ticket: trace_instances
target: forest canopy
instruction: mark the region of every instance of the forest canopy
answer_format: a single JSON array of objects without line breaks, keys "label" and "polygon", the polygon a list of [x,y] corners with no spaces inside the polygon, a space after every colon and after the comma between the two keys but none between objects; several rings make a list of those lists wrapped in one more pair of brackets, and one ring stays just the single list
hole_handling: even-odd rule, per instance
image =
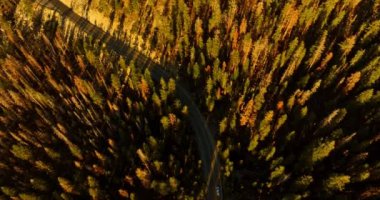
[{"label": "forest canopy", "polygon": [[[37,0],[3,0],[0,5],[0,199],[207,199],[209,182],[203,177],[206,160],[202,157],[202,140],[197,139],[196,134],[203,125],[193,126],[200,121],[205,123],[215,146],[220,185],[216,188],[219,199],[380,199],[380,116],[380,0],[291,0],[287,1],[235,0],[92,0],[88,1],[60,0],[44,1],[54,5],[64,5],[71,9],[61,10],[39,5]],[[193,112],[203,116],[195,122]],[[98,28],[87,31],[90,23]],[[158,75],[168,77],[154,80]],[[181,97],[185,90],[188,97]],[[159,65],[159,71],[151,70]]]}]

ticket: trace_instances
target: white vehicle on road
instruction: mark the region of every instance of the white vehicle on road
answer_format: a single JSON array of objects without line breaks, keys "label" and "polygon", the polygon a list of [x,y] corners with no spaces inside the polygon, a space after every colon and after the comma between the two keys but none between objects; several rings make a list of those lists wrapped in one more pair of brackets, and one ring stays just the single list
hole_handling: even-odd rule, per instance
[{"label": "white vehicle on road", "polygon": [[216,188],[216,193],[217,197],[221,198],[222,196],[222,189],[220,185],[217,185]]}]

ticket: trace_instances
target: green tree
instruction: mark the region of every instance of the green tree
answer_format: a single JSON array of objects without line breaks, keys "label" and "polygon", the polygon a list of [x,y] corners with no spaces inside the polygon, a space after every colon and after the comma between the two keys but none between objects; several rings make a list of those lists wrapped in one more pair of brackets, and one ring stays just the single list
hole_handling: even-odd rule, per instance
[{"label": "green tree", "polygon": [[356,37],[355,35],[350,37],[349,37],[343,42],[339,44],[343,55],[348,55],[350,53],[356,42]]},{"label": "green tree", "polygon": [[22,193],[20,194],[19,195],[20,199],[23,200],[39,200],[43,198],[41,198],[35,194],[29,193]]},{"label": "green tree", "polygon": [[77,193],[75,189],[75,187],[72,182],[67,179],[62,177],[58,177],[58,182],[61,187],[63,191],[71,194]]},{"label": "green tree", "polygon": [[327,157],[328,157],[332,150],[333,151],[335,148],[335,141],[329,141],[325,142],[322,142],[318,143],[315,145],[314,146],[311,153],[311,162],[314,163],[315,163],[322,160]]},{"label": "green tree", "polygon": [[264,119],[261,121],[259,126],[260,140],[264,140],[268,135],[271,130],[271,123],[273,119],[274,113],[274,111],[270,110],[265,115]]},{"label": "green tree", "polygon": [[161,123],[163,128],[165,129],[163,130],[167,130],[169,127],[170,122],[168,117],[167,116],[163,116],[161,119]]},{"label": "green tree", "polygon": [[170,94],[174,94],[174,93],[176,90],[176,83],[174,79],[170,78],[168,84],[168,90]]},{"label": "green tree", "polygon": [[219,36],[218,37],[217,35],[212,38],[210,36],[207,41],[206,47],[207,47],[208,56],[213,59],[217,58],[219,54],[219,52],[221,45],[220,41]]},{"label": "green tree", "polygon": [[313,177],[309,175],[304,175],[300,177],[299,177],[295,180],[294,185],[295,189],[299,191],[306,190],[309,185],[313,182]]},{"label": "green tree", "polygon": [[361,39],[362,43],[366,43],[370,41],[377,36],[380,31],[380,19],[377,20],[372,22],[371,22],[369,26],[366,29],[366,31],[364,35]]},{"label": "green tree", "polygon": [[199,67],[198,63],[195,63],[193,67],[193,79],[198,80],[200,76],[200,65]]},{"label": "green tree", "polygon": [[99,188],[99,184],[97,180],[93,177],[92,176],[88,176],[87,179],[88,187],[89,185],[88,192],[92,199],[101,199],[105,197],[102,197],[102,193],[100,189]]},{"label": "green tree", "polygon": [[9,197],[13,197],[17,195],[17,190],[14,188],[2,186],[3,187],[0,187],[3,194],[7,195]]},{"label": "green tree", "polygon": [[324,181],[323,186],[324,184],[324,188],[327,192],[342,191],[343,191],[346,185],[350,183],[350,176],[342,174],[332,174]]},{"label": "green tree", "polygon": [[50,186],[47,181],[44,180],[39,178],[32,178],[31,180],[30,178],[30,183],[31,183],[33,188],[39,191],[47,192],[48,191]]},{"label": "green tree", "polygon": [[368,102],[369,102],[372,97],[374,93],[374,90],[372,89],[368,89],[364,91],[359,94],[356,98],[356,102],[358,102],[360,104],[364,104]]},{"label": "green tree", "polygon": [[213,30],[214,28],[218,28],[220,23],[222,22],[222,12],[220,7],[220,3],[219,0],[211,0],[211,6],[212,14],[208,24],[209,31]]},{"label": "green tree", "polygon": [[285,171],[285,167],[283,166],[279,166],[277,167],[271,172],[270,177],[269,179],[272,180],[276,179],[274,178],[278,178],[282,176],[283,176],[283,175]]},{"label": "green tree", "polygon": [[330,155],[330,154],[335,148],[335,141],[333,140],[331,141],[321,141],[315,142],[312,144],[306,147],[306,149],[301,155],[300,161],[298,164],[299,167],[306,169],[312,169],[312,168],[317,162],[321,161]]},{"label": "green tree", "polygon": [[29,147],[22,145],[12,145],[12,147],[11,151],[14,156],[20,159],[28,161],[33,159],[33,155],[32,152]]},{"label": "green tree", "polygon": [[283,114],[277,121],[274,129],[276,131],[282,127],[285,123],[287,120],[287,114]]},{"label": "green tree", "polygon": [[172,193],[177,191],[178,190],[179,182],[175,177],[170,177],[169,179],[169,183],[170,189]]},{"label": "green tree", "polygon": [[328,33],[327,31],[324,31],[322,35],[319,39],[317,43],[312,46],[310,51],[309,53],[309,57],[310,57],[307,62],[310,68],[318,61],[323,53],[323,52],[325,48],[325,44]]},{"label": "green tree", "polygon": [[224,133],[226,131],[227,125],[228,122],[226,117],[224,118],[223,119],[219,124],[219,133]]}]

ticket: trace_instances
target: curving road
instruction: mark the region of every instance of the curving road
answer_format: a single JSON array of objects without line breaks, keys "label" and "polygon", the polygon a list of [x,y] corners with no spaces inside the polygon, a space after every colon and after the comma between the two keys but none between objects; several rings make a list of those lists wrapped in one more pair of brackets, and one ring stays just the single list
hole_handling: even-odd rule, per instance
[{"label": "curving road", "polygon": [[[176,92],[178,97],[189,109],[189,113],[188,118],[195,133],[199,153],[202,161],[203,175],[206,182],[206,191],[208,200],[216,200],[223,199],[221,182],[220,177],[220,166],[214,139],[212,134],[205,120],[199,110],[197,106],[193,101],[189,92],[181,86],[181,85],[177,80],[176,85]],[[83,32],[95,38],[101,39],[108,49],[125,56],[127,61],[131,61],[134,60],[135,66],[148,67],[151,73],[151,76],[154,81],[159,82],[161,78],[168,80],[170,76],[160,65],[134,48],[130,47],[123,41],[112,36],[107,32],[77,14],[59,0],[38,0],[37,4],[46,8],[48,8],[60,13],[63,17],[71,21]]]}]

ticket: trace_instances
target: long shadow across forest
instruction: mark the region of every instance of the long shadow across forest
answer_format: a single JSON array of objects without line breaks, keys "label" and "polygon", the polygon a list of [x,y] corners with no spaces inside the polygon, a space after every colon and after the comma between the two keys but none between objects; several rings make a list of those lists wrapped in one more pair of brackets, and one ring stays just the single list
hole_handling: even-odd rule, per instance
[{"label": "long shadow across forest", "polygon": [[[195,133],[195,137],[202,162],[203,176],[206,183],[207,200],[222,199],[222,189],[220,177],[220,166],[213,136],[204,118],[196,105],[192,99],[190,93],[176,80],[176,92],[179,99],[188,107],[189,111],[188,119]],[[105,44],[107,49],[116,52],[117,54],[125,56],[127,62],[134,62],[135,66],[140,67],[148,68],[151,74],[152,80],[158,82],[162,79],[168,80],[170,76],[163,68],[160,64],[154,61],[134,48],[130,46],[124,41],[113,36],[99,27],[93,24],[86,19],[77,14],[70,8],[58,0],[38,0],[37,4],[46,8],[54,10],[62,15],[62,17],[71,21],[83,32],[91,36],[95,39],[100,39]]]}]

